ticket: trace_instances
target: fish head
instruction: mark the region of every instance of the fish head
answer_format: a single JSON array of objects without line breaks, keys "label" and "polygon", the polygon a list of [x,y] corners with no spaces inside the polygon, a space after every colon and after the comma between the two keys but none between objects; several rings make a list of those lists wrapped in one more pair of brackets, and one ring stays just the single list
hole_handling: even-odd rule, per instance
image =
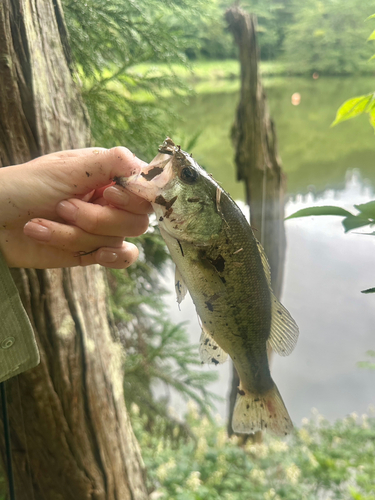
[{"label": "fish head", "polygon": [[175,145],[171,139],[167,138],[159,148],[159,153],[152,161],[137,174],[130,177],[117,179],[122,186],[151,202],[156,214],[159,226],[171,236],[182,241],[187,241],[200,245],[207,245],[218,235],[223,223],[221,215],[217,208],[217,192],[222,189],[191,156]]}]

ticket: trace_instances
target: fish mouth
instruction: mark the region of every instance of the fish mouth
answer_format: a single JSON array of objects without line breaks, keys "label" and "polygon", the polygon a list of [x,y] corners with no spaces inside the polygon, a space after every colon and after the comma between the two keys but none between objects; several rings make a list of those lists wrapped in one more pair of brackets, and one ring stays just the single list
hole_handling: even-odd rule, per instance
[{"label": "fish mouth", "polygon": [[[171,145],[167,144],[168,152],[159,152],[151,162],[138,173],[129,177],[119,177],[115,178],[116,183],[152,203],[153,203],[162,190],[173,177],[172,161],[174,152]],[[166,148],[162,149],[167,140],[159,147],[159,151],[165,151]],[[172,143],[174,148],[174,143],[170,140]]]}]

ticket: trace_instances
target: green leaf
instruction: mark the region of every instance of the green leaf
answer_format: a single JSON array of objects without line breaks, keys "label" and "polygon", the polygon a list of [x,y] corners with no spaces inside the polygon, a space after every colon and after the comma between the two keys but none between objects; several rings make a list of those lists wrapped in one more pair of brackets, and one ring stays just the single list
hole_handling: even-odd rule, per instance
[{"label": "green leaf", "polygon": [[374,130],[375,133],[375,109],[372,109],[370,113],[369,111],[369,117],[370,123]]},{"label": "green leaf", "polygon": [[371,224],[372,224],[373,221],[368,219],[369,218],[364,218],[360,215],[356,216],[352,215],[350,215],[343,220],[342,223],[345,229],[345,233],[351,230]]},{"label": "green leaf", "polygon": [[352,98],[344,102],[337,112],[336,117],[334,121],[330,126],[334,126],[341,122],[355,117],[365,112],[368,112],[373,106],[374,96],[373,92],[369,94]]},{"label": "green leaf", "polygon": [[364,289],[366,290],[361,291],[361,293],[366,294],[375,293],[375,286],[374,288]]},{"label": "green leaf", "polygon": [[367,21],[373,18],[375,18],[375,14],[372,14],[374,15],[369,15],[371,16],[367,17],[365,21]]},{"label": "green leaf", "polygon": [[368,38],[367,41],[374,40],[375,40],[375,29]]},{"label": "green leaf", "polygon": [[344,209],[340,207],[332,206],[319,206],[317,207],[311,207],[299,210],[285,219],[286,220],[294,218],[306,217],[311,216],[334,216],[351,217],[355,217],[351,213]]},{"label": "green leaf", "polygon": [[371,219],[375,219],[375,200],[369,202],[364,204],[354,205],[354,206],[357,210],[361,212],[362,215]]}]

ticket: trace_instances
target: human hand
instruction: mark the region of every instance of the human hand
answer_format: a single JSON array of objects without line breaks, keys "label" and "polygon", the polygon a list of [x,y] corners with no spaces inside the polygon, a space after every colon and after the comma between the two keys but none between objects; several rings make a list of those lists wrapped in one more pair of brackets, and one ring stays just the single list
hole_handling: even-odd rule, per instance
[{"label": "human hand", "polygon": [[117,176],[129,176],[139,171],[145,164],[125,148],[117,147],[109,150],[101,148],[91,148],[59,152],[43,156],[24,164],[0,168],[0,248],[9,267],[54,268],[61,267],[84,266],[97,263],[107,267],[126,268],[138,258],[138,250],[135,245],[123,241],[124,237],[137,236],[145,232],[148,226],[148,213],[152,212],[151,205],[143,199],[118,186],[113,185],[113,179]]}]

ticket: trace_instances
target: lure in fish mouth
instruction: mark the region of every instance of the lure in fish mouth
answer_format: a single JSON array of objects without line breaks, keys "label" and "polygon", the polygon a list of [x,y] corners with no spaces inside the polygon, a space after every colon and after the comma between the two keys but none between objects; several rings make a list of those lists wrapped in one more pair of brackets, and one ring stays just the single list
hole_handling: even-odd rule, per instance
[{"label": "lure in fish mouth", "polygon": [[116,179],[119,184],[151,202],[155,211],[161,233],[176,265],[175,285],[178,303],[182,301],[188,289],[195,304],[202,328],[200,340],[200,355],[202,362],[217,364],[225,361],[229,355],[232,359],[240,379],[240,383],[232,421],[233,431],[241,433],[253,433],[259,430],[266,430],[278,435],[286,435],[292,430],[293,425],[277,388],[270,374],[267,353],[267,345],[284,357],[292,352],[298,337],[298,327],[288,311],[281,305],[272,292],[269,266],[265,253],[239,208],[226,192],[197,163],[168,137],[159,148],[157,156],[140,173],[128,178]]}]

